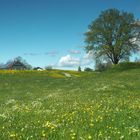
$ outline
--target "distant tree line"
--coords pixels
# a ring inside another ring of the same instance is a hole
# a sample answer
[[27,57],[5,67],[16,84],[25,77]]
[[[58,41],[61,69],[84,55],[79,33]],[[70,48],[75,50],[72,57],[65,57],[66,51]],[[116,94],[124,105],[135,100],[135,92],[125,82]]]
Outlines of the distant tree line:
[[1,63],[0,65],[0,69],[11,69],[13,68],[9,68],[9,66],[12,66],[10,65],[15,64],[17,67],[17,61],[18,63],[18,68],[15,67],[12,69],[23,69],[22,67],[24,66],[24,69],[28,70],[45,70],[43,69],[47,70],[51,70],[54,68],[50,65],[49,65],[43,68],[39,67],[40,66],[34,67],[27,62],[26,60],[19,56],[6,62],[6,64]]

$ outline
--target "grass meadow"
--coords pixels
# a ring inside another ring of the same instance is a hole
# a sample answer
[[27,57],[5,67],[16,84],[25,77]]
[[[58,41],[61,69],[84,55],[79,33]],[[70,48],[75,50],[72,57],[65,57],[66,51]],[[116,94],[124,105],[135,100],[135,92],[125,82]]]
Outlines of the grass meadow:
[[[0,73],[0,140],[140,140],[140,69],[136,68],[134,69],[99,72],[85,72],[63,71],[56,70],[39,72],[37,71],[11,71],[1,70]],[[72,77],[65,77],[63,72],[71,73]]]

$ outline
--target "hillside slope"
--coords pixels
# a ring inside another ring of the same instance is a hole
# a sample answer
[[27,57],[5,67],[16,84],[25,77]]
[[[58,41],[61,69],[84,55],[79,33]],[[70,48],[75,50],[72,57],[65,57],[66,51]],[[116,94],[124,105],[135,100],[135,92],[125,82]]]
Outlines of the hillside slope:
[[101,140],[106,140],[110,139],[117,140],[121,139],[128,140],[139,140],[140,138],[140,74],[140,69],[136,68],[136,69],[110,71],[99,73],[92,72],[86,73],[80,73],[78,77],[76,76],[61,78],[53,77],[44,72],[27,72],[0,74],[0,132],[1,130],[0,137],[3,140],[9,140],[14,139],[23,140],[27,139],[36,140],[70,140],[74,139],[79,140],[86,140],[90,139]]

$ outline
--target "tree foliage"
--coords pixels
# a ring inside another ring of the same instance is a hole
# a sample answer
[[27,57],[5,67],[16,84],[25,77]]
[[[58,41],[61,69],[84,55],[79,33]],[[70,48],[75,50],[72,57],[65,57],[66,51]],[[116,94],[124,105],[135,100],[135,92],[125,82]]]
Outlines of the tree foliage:
[[54,68],[50,65],[49,65],[45,67],[45,70],[52,70]]
[[130,55],[138,50],[139,48],[138,44],[140,32],[140,23],[136,20],[135,19],[133,14],[125,12],[122,12],[116,9],[109,9],[107,10],[102,12],[96,20],[92,22],[92,23],[89,27],[89,28],[88,32],[85,33],[86,37],[85,43],[86,42],[87,43],[86,47],[85,47],[87,51],[93,50],[96,57],[107,57],[111,60],[113,64],[118,64],[119,61],[124,59],[128,59]]
[[95,62],[95,70],[98,71],[103,71],[108,69],[111,68],[112,64],[111,61],[103,62],[102,60],[98,59],[96,59]]
[[94,70],[88,67],[87,66],[84,70],[84,71],[91,72]]
[[28,70],[31,70],[32,68],[33,67],[29,64],[28,63],[26,60],[19,56],[15,58],[14,57],[14,61],[18,61],[24,64]]
[[80,65],[78,68],[79,73],[80,72],[82,71]]

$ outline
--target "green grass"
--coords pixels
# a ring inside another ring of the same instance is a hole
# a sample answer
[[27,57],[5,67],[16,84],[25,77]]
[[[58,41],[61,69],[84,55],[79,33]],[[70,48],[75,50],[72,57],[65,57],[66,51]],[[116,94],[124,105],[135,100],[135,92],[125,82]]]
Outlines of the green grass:
[[[0,140],[70,140],[74,139],[79,140],[89,140],[87,139],[96,140],[140,140],[140,69],[136,68],[134,69],[124,70],[108,71],[100,73],[96,72],[88,73],[80,73],[72,71],[61,71],[57,70],[53,71],[37,72],[30,71],[14,72],[13,73],[7,72],[0,72]],[[67,78],[62,74],[65,72],[70,73],[73,77]]]
[[117,65],[113,65],[109,70],[110,71],[120,71],[134,69],[140,69],[140,62],[123,62]]

